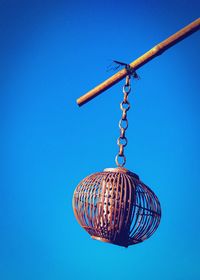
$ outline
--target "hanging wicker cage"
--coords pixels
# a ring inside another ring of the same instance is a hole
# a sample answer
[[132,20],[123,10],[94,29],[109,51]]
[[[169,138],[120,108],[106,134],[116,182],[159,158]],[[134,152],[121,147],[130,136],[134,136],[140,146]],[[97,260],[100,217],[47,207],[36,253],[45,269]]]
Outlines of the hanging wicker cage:
[[122,167],[105,169],[103,172],[96,173],[88,176],[79,183],[74,192],[73,201],[73,208],[76,218],[82,227],[95,239],[126,247],[142,242],[151,236],[155,231],[160,223],[161,215],[161,207],[158,199],[152,190],[143,183],[142,183],[137,175]]

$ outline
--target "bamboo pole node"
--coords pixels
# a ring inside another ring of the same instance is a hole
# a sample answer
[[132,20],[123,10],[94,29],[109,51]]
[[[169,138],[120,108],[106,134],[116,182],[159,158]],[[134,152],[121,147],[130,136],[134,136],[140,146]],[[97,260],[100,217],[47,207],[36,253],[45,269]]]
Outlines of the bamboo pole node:
[[[169,37],[163,41],[156,45],[144,54],[129,64],[130,68],[133,73],[147,63],[157,56],[162,54],[165,51],[184,39],[200,29],[200,18],[199,18],[194,21],[180,30]],[[80,106],[84,105],[86,103],[105,91],[120,81],[124,78],[129,74],[129,70],[125,67],[125,68],[119,71],[115,74],[82,96],[78,98],[76,102]]]

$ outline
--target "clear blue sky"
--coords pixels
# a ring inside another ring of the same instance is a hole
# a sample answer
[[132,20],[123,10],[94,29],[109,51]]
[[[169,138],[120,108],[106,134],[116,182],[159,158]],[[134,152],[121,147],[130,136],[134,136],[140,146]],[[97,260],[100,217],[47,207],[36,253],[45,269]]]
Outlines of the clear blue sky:
[[200,186],[199,166],[200,162],[200,119],[199,108],[200,98],[199,67],[200,33],[197,32],[139,70],[140,80],[134,83],[130,96],[131,108],[129,112],[128,145],[126,150],[127,160],[127,168],[138,174],[142,180],[154,190],[160,200],[162,208],[162,221],[156,233],[148,240],[127,249],[92,240],[88,234],[79,226],[74,217],[71,204],[73,192],[80,180],[91,173],[115,166],[114,157],[117,152],[118,122],[121,115],[119,104],[122,98],[121,88],[122,82],[81,108],[76,105],[75,100],[80,96],[112,74],[105,71],[112,59],[130,62],[170,35],[199,17],[200,5],[199,0],[181,1],[65,1],[58,0],[46,1],[42,0],[16,1],[7,0],[0,2],[0,112],[1,127],[0,148],[1,167],[0,202],[0,280],[65,280],[107,279],[200,280],[199,260],[200,256],[200,212],[199,208]]

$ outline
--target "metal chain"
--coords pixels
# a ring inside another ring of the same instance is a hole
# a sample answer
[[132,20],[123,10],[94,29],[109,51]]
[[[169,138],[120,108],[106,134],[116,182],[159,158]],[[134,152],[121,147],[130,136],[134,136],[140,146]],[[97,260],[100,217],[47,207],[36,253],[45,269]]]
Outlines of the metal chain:
[[[124,148],[127,145],[128,141],[125,135],[125,133],[128,127],[128,124],[127,113],[130,108],[130,104],[128,100],[128,94],[129,94],[131,90],[131,86],[130,79],[131,81],[131,76],[129,73],[126,77],[125,85],[123,87],[124,98],[122,102],[120,104],[120,108],[122,111],[122,116],[119,122],[120,134],[119,138],[117,140],[117,144],[119,147],[119,151],[115,158],[115,161],[118,167],[122,167],[124,166],[126,162],[126,158],[124,154]],[[123,159],[121,163],[119,163],[119,158]]]

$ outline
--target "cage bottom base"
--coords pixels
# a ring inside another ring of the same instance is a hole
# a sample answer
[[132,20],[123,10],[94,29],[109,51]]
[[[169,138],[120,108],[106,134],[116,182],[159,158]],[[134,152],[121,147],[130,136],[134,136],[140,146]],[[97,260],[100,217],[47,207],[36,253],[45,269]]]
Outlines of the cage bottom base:
[[109,243],[115,245],[121,246],[127,248],[128,248],[128,245],[123,244],[115,242],[112,242],[111,240],[104,238],[96,236],[91,236],[92,238],[93,239],[103,242]]

